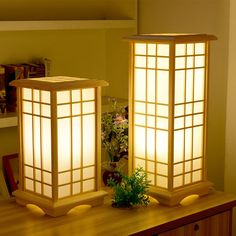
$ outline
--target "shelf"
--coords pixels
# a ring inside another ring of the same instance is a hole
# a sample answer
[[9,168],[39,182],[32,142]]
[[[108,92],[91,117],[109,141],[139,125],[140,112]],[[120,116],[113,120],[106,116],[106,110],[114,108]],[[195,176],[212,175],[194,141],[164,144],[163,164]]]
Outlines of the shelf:
[[45,21],[47,20],[43,20],[41,21],[0,21],[0,31],[27,31],[48,30],[67,30],[88,29],[106,29],[131,28],[135,28],[138,21],[134,20],[53,20]]
[[0,128],[4,128],[17,126],[17,118],[16,113],[11,113],[7,114],[1,114],[0,117]]

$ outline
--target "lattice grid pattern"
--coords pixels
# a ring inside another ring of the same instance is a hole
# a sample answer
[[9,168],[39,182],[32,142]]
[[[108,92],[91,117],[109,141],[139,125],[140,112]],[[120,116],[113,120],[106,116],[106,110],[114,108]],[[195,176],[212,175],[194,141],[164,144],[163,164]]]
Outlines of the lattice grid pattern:
[[[47,197],[52,198],[53,188],[58,188],[58,199],[86,192],[95,190],[95,138],[96,116],[95,112],[96,102],[96,88],[91,88],[61,91],[56,91],[56,107],[52,107],[51,102],[52,92],[36,89],[22,88],[22,117],[24,169],[24,182],[25,190],[33,192]],[[58,163],[56,175],[52,175],[52,150],[51,146],[57,145],[57,153]],[[57,126],[57,136],[56,143],[53,143],[52,134],[52,126]],[[58,185],[52,187],[52,178],[56,178]],[[56,114],[55,118],[52,118],[52,109]]]
[[[205,53],[206,55],[205,43],[194,43],[176,44],[173,53],[169,43],[134,43],[134,49],[133,75],[134,79],[133,89],[134,102],[133,107],[134,115],[133,120],[134,132],[133,130],[134,167],[143,166],[147,172],[152,185],[167,189],[168,187],[168,179],[171,173],[168,167],[169,162],[173,163],[173,189],[202,180],[203,170],[203,137],[205,117],[204,107],[205,105]],[[171,98],[173,98],[173,110],[170,109]],[[173,154],[169,152],[169,146],[173,146]],[[174,70],[174,76],[169,76]],[[171,94],[171,87],[175,88],[173,89]]]

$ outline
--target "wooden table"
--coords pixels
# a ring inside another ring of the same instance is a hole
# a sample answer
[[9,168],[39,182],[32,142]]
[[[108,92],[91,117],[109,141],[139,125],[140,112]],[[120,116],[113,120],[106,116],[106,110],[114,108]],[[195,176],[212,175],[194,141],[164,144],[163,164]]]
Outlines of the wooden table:
[[[39,212],[34,212],[28,208],[17,205],[14,200],[10,201],[4,200],[0,200],[0,235],[3,236],[50,236],[74,236],[113,235],[152,235],[165,236],[170,234],[163,232],[169,232],[177,230],[176,232],[183,232],[187,225],[196,224],[194,223],[204,221],[210,217],[226,212],[227,216],[219,219],[226,222],[221,222],[220,225],[227,225],[227,233],[220,236],[226,236],[230,235],[232,209],[236,204],[236,197],[232,195],[219,192],[213,192],[207,196],[197,199],[193,204],[185,206],[167,207],[160,205],[153,199],[148,207],[139,207],[131,209],[119,209],[111,207],[111,201],[108,197],[104,205],[92,208],[89,206],[79,206],[72,210],[65,216],[54,218],[50,217]],[[173,234],[170,235],[185,235],[181,233]],[[204,234],[190,234],[197,235],[205,236]],[[214,228],[218,227],[214,222]]]

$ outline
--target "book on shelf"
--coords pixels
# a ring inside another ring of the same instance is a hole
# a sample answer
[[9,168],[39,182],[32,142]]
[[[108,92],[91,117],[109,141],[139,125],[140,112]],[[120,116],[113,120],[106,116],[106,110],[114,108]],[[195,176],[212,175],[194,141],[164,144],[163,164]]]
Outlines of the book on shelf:
[[12,64],[4,65],[0,66],[3,67],[5,71],[5,77],[4,75],[5,81],[6,101],[6,111],[9,112],[16,112],[17,103],[16,88],[12,86],[10,86],[10,82],[14,80],[16,80],[28,78],[32,78],[45,77],[45,65],[42,63],[21,63],[19,64]]

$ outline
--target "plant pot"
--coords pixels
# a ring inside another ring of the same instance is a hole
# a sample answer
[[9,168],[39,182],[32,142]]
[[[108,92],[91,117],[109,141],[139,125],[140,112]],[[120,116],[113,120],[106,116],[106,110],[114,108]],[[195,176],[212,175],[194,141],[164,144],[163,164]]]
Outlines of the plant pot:
[[119,172],[114,170],[115,171],[109,170],[105,170],[102,177],[103,179],[104,184],[107,185],[108,180],[112,178],[113,179],[118,183],[122,182],[121,181],[121,177]]
[[107,162],[109,163],[105,163],[104,168],[105,166],[104,170],[105,169],[102,177],[103,179],[104,184],[107,185],[107,183],[110,178],[114,179],[117,183],[120,183],[121,181],[121,176],[118,170],[119,166],[119,162]]

